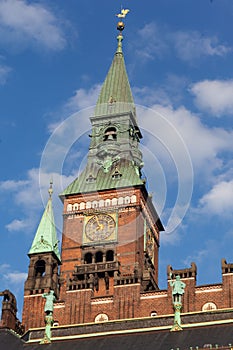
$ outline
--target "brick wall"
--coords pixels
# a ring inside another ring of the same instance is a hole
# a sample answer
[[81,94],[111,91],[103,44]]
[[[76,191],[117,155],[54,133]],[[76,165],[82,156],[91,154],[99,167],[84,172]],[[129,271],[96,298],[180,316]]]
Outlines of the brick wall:
[[[140,292],[140,283],[137,284],[113,286],[113,294],[106,296],[102,296],[96,297],[92,290],[66,291],[64,300],[61,300],[55,303],[54,314],[54,320],[58,321],[59,325],[76,324],[94,322],[97,315],[102,314],[106,314],[110,320],[129,318],[149,317],[154,311],[159,316],[173,314],[171,286],[168,284],[167,290],[162,290],[143,293]],[[232,307],[232,299],[231,295],[232,287],[232,274],[222,276],[225,283],[213,284],[215,285],[196,286],[194,277],[181,279],[186,283],[185,293],[183,299],[183,305],[182,312],[199,312],[203,310],[203,306],[207,304],[206,311],[211,310],[212,304],[215,304],[217,309],[226,309]],[[33,296],[26,296],[24,300],[24,308],[23,323],[27,329],[40,327],[44,327],[44,315],[43,311],[44,305],[44,300],[40,294]],[[210,309],[207,308],[210,302]],[[27,316],[30,315],[30,320]]]
[[[146,192],[140,188],[130,188],[116,191],[103,191],[99,194],[77,195],[68,197],[64,201],[64,222],[62,242],[62,264],[60,268],[60,278],[59,282],[60,288],[59,299],[55,305],[54,312],[54,320],[62,325],[94,322],[96,317],[102,314],[110,320],[129,318],[148,317],[152,314],[163,315],[173,314],[172,290],[169,282],[178,274],[186,285],[184,296],[182,312],[200,312],[204,307],[208,310],[214,307],[218,309],[233,307],[233,264],[229,264],[223,259],[222,264],[222,283],[205,286],[196,286],[196,277],[197,271],[196,266],[193,262],[190,268],[174,270],[168,265],[167,277],[168,281],[167,290],[162,291],[157,288],[159,239],[159,230],[158,217]],[[103,211],[115,217],[117,222],[117,235],[114,242],[102,242],[97,246],[95,241],[93,246],[83,244],[83,235],[86,216]],[[26,328],[44,327],[44,300],[40,293],[31,295],[25,288],[23,321]],[[135,196],[136,200],[127,204],[98,208],[80,209],[80,203],[98,200],[111,200],[118,197],[122,198]],[[94,253],[99,250],[105,253],[109,249],[115,252],[112,267],[107,262],[85,264],[84,257],[86,252],[90,250]],[[152,265],[145,243],[145,233],[149,229],[154,239],[154,256]],[[79,284],[79,278],[82,278],[82,273],[77,274],[79,266],[87,276],[84,284]],[[73,205],[78,204],[78,210],[68,211],[68,205]],[[106,266],[109,281],[107,287],[103,266]],[[92,280],[98,273],[98,289]],[[86,267],[90,268],[86,273]],[[91,268],[95,269],[90,272]]]

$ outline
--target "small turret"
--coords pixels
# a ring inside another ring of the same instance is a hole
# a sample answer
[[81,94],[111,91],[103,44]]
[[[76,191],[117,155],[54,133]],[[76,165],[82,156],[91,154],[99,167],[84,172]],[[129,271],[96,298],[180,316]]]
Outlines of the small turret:
[[0,297],[2,296],[3,297],[2,304],[2,312],[0,322],[0,328],[7,328],[12,330],[21,335],[24,333],[24,329],[20,321],[18,320],[17,315],[17,304],[16,299],[13,293],[8,290],[3,290],[5,291],[0,292]]
[[61,261],[55,224],[52,205],[52,195],[53,191],[52,187],[52,183],[50,183],[49,194],[49,198],[44,212],[38,227],[32,244],[28,254],[30,261],[28,277],[25,283],[25,294],[35,294],[42,293],[52,288],[57,296],[58,292],[58,267],[61,263]]

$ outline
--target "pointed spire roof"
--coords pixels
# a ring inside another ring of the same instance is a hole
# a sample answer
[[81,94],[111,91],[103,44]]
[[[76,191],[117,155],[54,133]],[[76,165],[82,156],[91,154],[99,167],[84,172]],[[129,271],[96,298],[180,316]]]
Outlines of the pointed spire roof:
[[[117,27],[119,31],[117,49],[101,90],[96,106],[94,115],[90,118],[92,125],[92,132],[87,164],[82,172],[59,196],[63,200],[65,196],[80,193],[88,193],[110,189],[114,189],[135,186],[144,186],[146,181],[142,177],[141,169],[143,165],[142,158],[142,154],[139,148],[139,143],[142,136],[137,123],[135,106],[126,70],[122,48],[122,32],[124,28],[124,23],[119,21]],[[109,136],[114,132],[115,137],[109,138],[107,133],[108,128],[113,128]],[[127,10],[122,10],[118,18],[124,18]]]
[[124,57],[122,49],[122,43],[123,37],[122,32],[124,28],[123,22],[119,22],[117,27],[120,32],[117,37],[118,43],[117,49],[115,54],[111,65],[103,85],[96,105],[95,112],[95,116],[99,116],[134,111],[134,102],[128,78],[125,65]]
[[37,229],[32,245],[27,255],[49,252],[53,252],[60,262],[61,261],[60,252],[59,252],[57,235],[56,230],[54,219],[52,203],[52,195],[53,191],[52,187],[52,183],[51,181],[49,191],[48,189],[49,194],[49,198],[45,209],[40,222]]

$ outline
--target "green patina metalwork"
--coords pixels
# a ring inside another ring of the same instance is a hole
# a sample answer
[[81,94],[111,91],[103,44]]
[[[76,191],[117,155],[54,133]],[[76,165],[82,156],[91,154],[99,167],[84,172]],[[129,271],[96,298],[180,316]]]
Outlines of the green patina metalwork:
[[178,275],[177,274],[175,281],[170,281],[170,285],[172,288],[173,307],[174,309],[174,323],[172,329],[171,327],[171,331],[178,331],[182,330],[181,323],[181,318],[180,314],[182,307],[182,298],[186,284],[180,280],[180,276]]
[[109,189],[114,189],[131,186],[144,185],[146,180],[142,179],[141,170],[143,165],[142,158],[142,154],[139,148],[140,140],[142,136],[137,123],[135,107],[127,74],[122,49],[122,32],[118,36],[118,46],[111,65],[101,90],[96,106],[94,116],[90,117],[92,125],[91,141],[88,156],[87,165],[81,174],[61,193],[60,198],[72,194],[94,192]]
[[181,319],[180,312],[181,314],[182,305],[181,303],[175,302],[174,304],[173,302],[174,312],[174,323],[171,329],[171,331],[180,331],[182,330],[181,323]]
[[45,209],[40,222],[37,229],[33,242],[28,254],[29,255],[48,252],[53,252],[60,261],[61,261],[56,230],[54,219],[52,204],[52,187],[50,187],[49,192],[49,198]]
[[44,308],[44,312],[48,315],[53,313],[54,307],[54,303],[56,299],[54,293],[53,289],[52,291],[51,289],[49,293],[46,293],[42,294],[42,297],[46,299],[46,300]]
[[118,47],[111,65],[101,90],[99,97],[97,101],[95,112],[95,116],[99,116],[104,115],[134,111],[134,102],[128,78],[125,66],[125,63],[122,48],[122,43],[123,37],[121,33],[117,36],[118,42]]
[[45,319],[45,329],[44,338],[41,340],[40,344],[46,344],[51,343],[51,327],[52,327],[54,322],[53,313],[54,307],[54,303],[56,299],[53,290],[50,290],[49,293],[46,293],[42,294],[42,297],[46,299],[45,306],[44,305]]
[[[107,189],[114,189],[132,186],[143,185],[145,181],[138,176],[138,170],[131,161],[125,160],[121,160],[117,165],[117,170],[120,175],[117,177],[113,177],[116,169],[113,163],[107,172],[104,167],[95,163],[88,165],[81,175],[76,179],[65,189],[61,195],[61,197],[70,194],[83,193],[99,191]],[[92,173],[92,177],[90,182],[87,181]],[[96,177],[93,175],[96,174]]]
[[178,275],[177,274],[175,281],[170,281],[170,285],[172,288],[173,303],[181,303],[182,297],[182,296],[184,293],[184,291],[186,284],[180,280],[180,276]]
[[54,321],[53,316],[53,314],[49,315],[46,315],[45,318],[45,330],[44,337],[41,341],[40,344],[47,344],[51,343],[51,329],[53,325]]

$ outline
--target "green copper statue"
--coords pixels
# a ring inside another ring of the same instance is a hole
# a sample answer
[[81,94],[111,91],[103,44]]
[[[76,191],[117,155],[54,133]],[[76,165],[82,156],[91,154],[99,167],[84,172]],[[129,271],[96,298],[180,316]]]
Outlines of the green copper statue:
[[42,294],[42,297],[46,299],[45,306],[44,305],[44,310],[47,316],[48,315],[54,314],[53,313],[54,307],[54,303],[56,299],[54,295],[54,291],[52,290],[51,289],[49,293],[46,293]]
[[181,303],[182,305],[182,296],[184,293],[184,289],[186,285],[185,283],[180,280],[180,276],[178,275],[177,274],[175,281],[170,281],[170,285],[172,288],[173,303]]
[[182,330],[181,323],[181,319],[180,314],[182,307],[182,298],[186,284],[180,280],[180,276],[178,275],[177,274],[175,281],[170,281],[170,285],[172,288],[172,292],[174,313],[174,323],[172,329],[171,327],[171,331],[178,331]]
[[53,317],[54,303],[56,299],[53,290],[50,290],[49,293],[46,293],[42,294],[42,297],[46,299],[45,306],[44,305],[45,319],[45,332],[44,337],[40,343],[43,344],[51,343],[51,328],[53,325],[54,321]]

